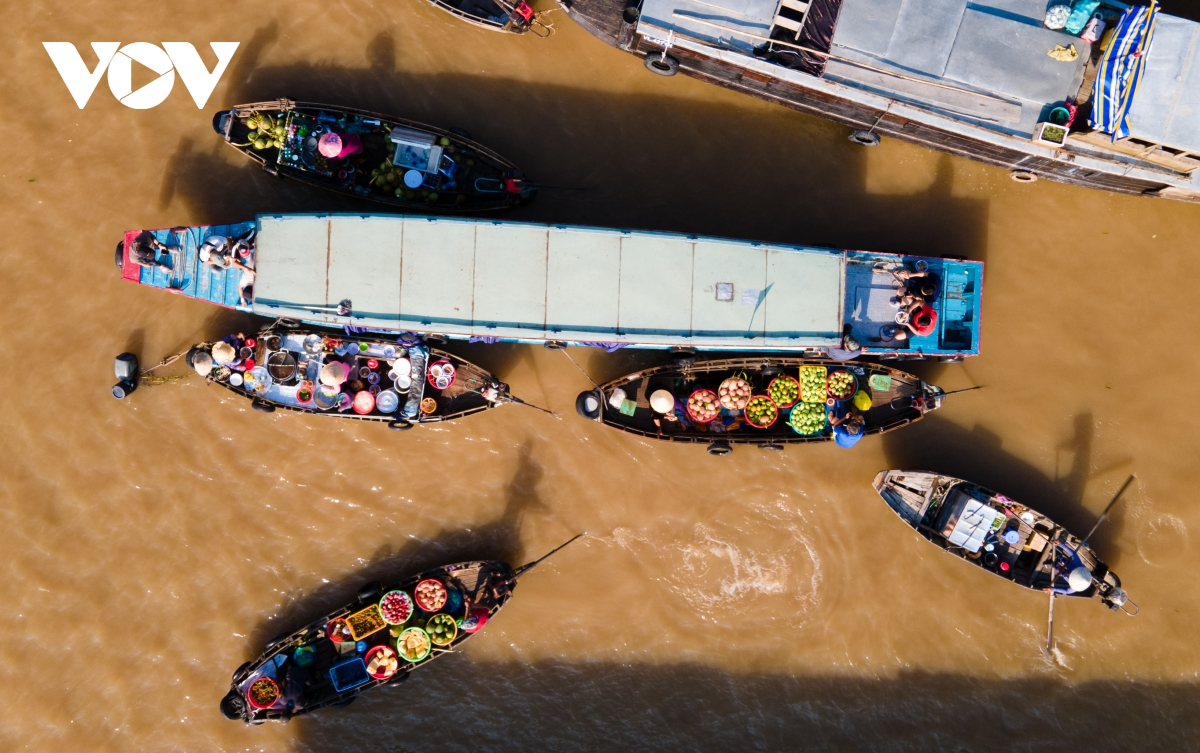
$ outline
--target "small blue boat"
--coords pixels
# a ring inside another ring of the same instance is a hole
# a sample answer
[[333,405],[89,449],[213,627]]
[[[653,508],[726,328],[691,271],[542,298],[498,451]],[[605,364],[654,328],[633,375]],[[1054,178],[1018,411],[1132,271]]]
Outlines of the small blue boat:
[[[707,351],[747,351],[838,355],[848,349],[887,358],[941,358],[949,361],[978,354],[984,265],[976,261],[744,241],[702,236],[591,227],[400,215],[341,214],[275,214],[238,224],[128,232],[117,250],[117,262],[126,280],[264,316],[385,333],[412,333],[473,340]],[[924,287],[916,308],[904,294],[906,288]],[[133,247],[153,239],[154,259]]]

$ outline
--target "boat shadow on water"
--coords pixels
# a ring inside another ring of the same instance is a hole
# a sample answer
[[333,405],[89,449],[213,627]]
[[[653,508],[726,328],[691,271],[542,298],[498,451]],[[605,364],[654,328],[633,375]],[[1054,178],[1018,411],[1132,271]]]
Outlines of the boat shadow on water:
[[[967,480],[1010,497],[1041,512],[1079,536],[1085,536],[1097,521],[1105,494],[1093,487],[1090,506],[1085,507],[1083,502],[1090,481],[1107,477],[1115,483],[1130,469],[1131,459],[1123,459],[1098,470],[1092,464],[1095,421],[1091,413],[1084,412],[1073,417],[1070,434],[1056,446],[1056,473],[1051,477],[1034,465],[1006,451],[999,436],[982,426],[966,428],[935,414],[902,432],[882,436],[883,447],[889,468],[911,470],[928,470]],[[1122,553],[1117,545],[1124,525],[1126,506],[1117,505],[1089,541],[1091,546],[1115,569],[1119,569]]]
[[404,538],[402,543],[383,545],[366,560],[366,564],[339,579],[307,592],[299,591],[284,595],[282,605],[277,613],[259,623],[248,635],[247,648],[255,656],[271,638],[301,627],[355,600],[359,589],[372,582],[388,584],[397,582],[408,576],[452,563],[485,560],[504,562],[515,568],[524,564],[526,551],[521,542],[521,523],[526,513],[544,511],[545,505],[536,489],[544,471],[535,456],[532,441],[527,441],[518,448],[518,466],[505,489],[505,507],[497,518],[477,526],[445,529],[419,539]]
[[[904,671],[889,679],[778,674],[737,674],[693,663],[655,664],[588,662],[480,663],[460,654],[392,692],[367,696],[350,708],[294,721],[292,749],[298,753],[342,753],[348,750],[435,750],[451,752],[537,750],[569,751],[664,750],[933,750],[982,751],[1002,749],[1039,751],[1066,748],[1089,750],[1190,749],[1200,726],[1192,710],[1200,699],[1200,688],[1188,683],[1146,683],[1122,679],[1073,682],[1043,676],[1004,680],[962,674]],[[963,719],[988,719],[987,723],[964,724]]]
[[[616,93],[487,76],[415,71],[396,52],[397,43],[386,31],[365,43],[368,65],[357,67],[305,62],[272,67],[260,64],[280,40],[275,24],[262,27],[239,50],[224,101],[212,107],[282,97],[350,106],[463,129],[527,170],[537,182],[567,190],[543,189],[536,201],[504,215],[508,219],[649,229],[834,247],[986,259],[988,199],[954,195],[955,161],[946,155],[916,166],[871,158],[868,151],[848,144],[842,127],[744,97],[731,104],[724,95],[709,102],[654,93]],[[247,160],[232,160],[221,140],[206,127],[203,133],[183,136],[167,166],[158,198],[162,210],[178,200],[195,216],[208,221],[246,219],[247,211],[380,211],[380,206],[271,177]],[[932,168],[926,187],[904,193],[885,193],[870,185],[875,170],[921,172]]]

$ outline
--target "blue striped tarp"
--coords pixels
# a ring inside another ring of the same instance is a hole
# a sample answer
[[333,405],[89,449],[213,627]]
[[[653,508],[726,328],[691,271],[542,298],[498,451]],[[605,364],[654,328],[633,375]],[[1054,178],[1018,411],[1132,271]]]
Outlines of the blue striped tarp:
[[1092,93],[1093,108],[1088,123],[1093,129],[1113,135],[1113,141],[1129,135],[1127,117],[1143,73],[1153,37],[1154,23],[1158,8],[1157,0],[1151,0],[1150,7],[1131,7],[1124,11],[1112,34],[1109,44],[1100,61]]

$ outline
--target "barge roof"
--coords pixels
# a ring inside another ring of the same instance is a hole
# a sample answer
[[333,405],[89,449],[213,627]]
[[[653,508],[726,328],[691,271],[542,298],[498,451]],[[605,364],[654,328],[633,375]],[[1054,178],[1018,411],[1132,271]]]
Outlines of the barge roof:
[[1144,72],[1128,116],[1129,136],[1200,154],[1200,24],[1187,20],[1159,13],[1156,18],[1154,35]]

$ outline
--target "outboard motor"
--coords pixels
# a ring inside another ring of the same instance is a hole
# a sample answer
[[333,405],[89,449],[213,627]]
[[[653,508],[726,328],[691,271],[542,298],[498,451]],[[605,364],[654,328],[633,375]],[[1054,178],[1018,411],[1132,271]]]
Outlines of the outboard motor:
[[127,352],[116,357],[114,363],[114,372],[118,382],[112,389],[112,395],[119,400],[124,398],[137,389],[139,376],[139,365],[137,357],[133,354]]

